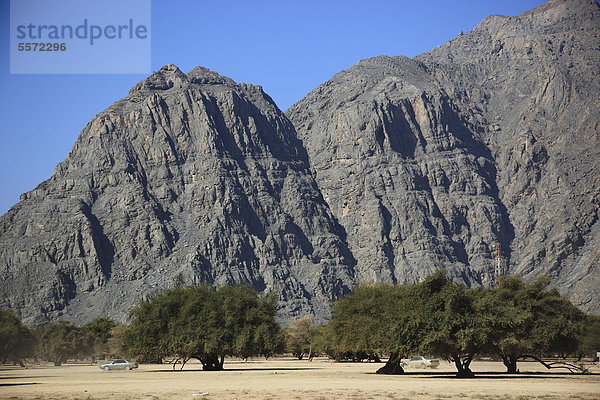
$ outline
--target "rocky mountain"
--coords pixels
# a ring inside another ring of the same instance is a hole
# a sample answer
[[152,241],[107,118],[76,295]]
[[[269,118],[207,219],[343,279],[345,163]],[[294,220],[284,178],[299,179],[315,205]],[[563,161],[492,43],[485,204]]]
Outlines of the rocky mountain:
[[325,315],[330,301],[351,289],[354,261],[344,238],[343,229],[332,215],[310,173],[306,153],[296,138],[293,126],[260,87],[236,83],[200,67],[186,74],[169,64],[133,88],[128,96],[95,117],[83,130],[65,161],[58,165],[52,177],[27,194],[0,220],[1,259],[0,306],[18,310],[29,325],[62,317],[81,322],[104,314],[121,321],[137,299],[177,284],[248,282],[259,291],[278,291],[282,300],[282,314],[289,317],[308,312]]
[[595,0],[553,0],[517,17],[489,16],[472,30],[415,59],[382,56],[361,61],[314,90],[283,114],[260,87],[237,83],[199,66],[187,74],[169,64],[135,86],[128,96],[95,117],[82,131],[71,151],[49,179],[21,197],[21,201],[0,218],[0,308],[14,308],[29,326],[61,318],[82,323],[103,314],[122,322],[137,299],[179,284],[247,282],[261,292],[279,291],[282,321],[311,312],[321,319],[327,316],[329,302],[350,291],[356,282],[416,282],[442,266],[456,280],[470,286],[491,286],[494,278],[494,247],[500,242],[503,273],[520,273],[529,279],[545,273],[559,289],[585,310],[599,314],[600,245],[598,217],[600,205],[600,78],[600,8]]
[[503,273],[518,273],[530,278],[544,274],[551,278],[553,284],[585,310],[599,313],[600,257],[599,225],[600,181],[600,8],[595,0],[552,0],[517,17],[489,16],[471,31],[413,59],[382,56],[362,61],[333,77],[287,111],[309,155],[315,178],[333,213],[347,231],[349,247],[357,261],[356,271],[361,280],[410,282],[421,279],[438,267],[446,267],[454,278],[469,285],[489,285],[495,272],[494,243],[500,242],[504,261]]

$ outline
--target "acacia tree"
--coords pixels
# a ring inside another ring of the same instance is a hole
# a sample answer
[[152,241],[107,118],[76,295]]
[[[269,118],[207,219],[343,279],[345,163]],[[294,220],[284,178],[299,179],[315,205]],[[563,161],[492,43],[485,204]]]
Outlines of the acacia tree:
[[466,377],[474,375],[470,369],[470,364],[474,356],[484,344],[486,339],[485,334],[481,329],[481,323],[474,308],[474,300],[479,292],[468,290],[448,279],[444,270],[440,270],[420,283],[406,287],[405,300],[401,303],[402,309],[397,311],[394,324],[389,331],[392,342],[398,350],[408,353],[418,352],[423,353],[435,354],[454,363],[457,369],[457,376]]
[[286,350],[299,359],[301,361],[306,353],[310,360],[312,357],[311,329],[312,316],[306,315],[291,322],[285,331],[286,335]]
[[219,363],[210,365],[208,369],[223,369],[224,356],[233,356],[240,357],[245,359],[252,356],[259,355],[267,358],[283,350],[284,342],[284,335],[275,319],[276,313],[277,297],[274,292],[265,298],[259,297],[251,287],[246,285],[223,286],[216,291],[216,298],[220,306],[220,314],[222,318],[222,322],[220,339],[223,343],[219,355]]
[[596,353],[600,350],[600,317],[587,314],[585,318],[581,331],[578,336],[579,347],[577,351],[579,358],[586,356],[596,357]]
[[381,284],[374,285],[364,284],[355,288],[354,293],[335,302],[332,307],[334,317],[325,330],[324,336],[329,343],[327,347],[327,353],[339,360],[343,358],[351,358],[356,361],[369,357],[378,361],[378,355],[385,352],[391,354],[388,364],[378,372],[383,373],[403,373],[399,356],[404,349],[399,343],[389,336],[389,329],[408,297],[404,295],[407,287]]
[[107,341],[107,355],[110,357],[121,357],[122,355],[128,353],[124,347],[124,339],[126,332],[127,328],[123,325],[117,325],[110,330],[110,336]]
[[93,354],[94,348],[94,337],[83,329],[69,322],[63,321],[56,322],[58,323],[40,327],[35,330],[35,334],[38,339],[37,354],[40,358],[54,362],[54,365],[59,366],[70,358],[76,358],[89,356]]
[[404,373],[401,362],[402,356],[412,353],[422,352],[435,354],[454,362],[457,368],[457,376],[471,376],[470,363],[474,355],[485,342],[485,333],[479,330],[480,323],[474,310],[474,298],[477,294],[451,282],[446,276],[445,271],[440,270],[420,283],[413,285],[364,285],[357,287],[354,293],[334,303],[333,308],[334,317],[327,328],[331,333],[329,337],[338,353],[349,352],[389,353],[390,357],[385,365],[376,372],[384,374],[395,374]]
[[311,325],[309,329],[310,331],[310,345],[313,356],[317,356],[321,354],[329,354],[329,344],[331,341],[328,337],[329,333],[327,324],[321,324],[319,325]]
[[177,287],[159,295],[152,296],[146,301],[140,301],[136,307],[131,311],[132,322],[123,335],[123,347],[128,355],[144,361],[155,361],[171,356],[176,356],[177,360],[181,360],[183,365],[198,352],[210,352],[211,338],[217,335],[214,329],[209,332],[206,328],[213,325],[218,326],[218,321],[213,321],[218,313],[213,290],[207,286],[199,286],[192,288]]
[[276,299],[274,295],[262,299],[248,286],[223,287],[215,291],[212,287],[205,285],[185,288],[178,287],[139,303],[131,313],[133,320],[124,335],[124,346],[130,354],[152,359],[173,356],[182,362],[182,369],[190,358],[200,359],[204,370],[222,370],[225,356],[237,356],[245,358],[255,355],[270,356],[281,349],[283,341],[280,329],[274,318],[276,314]]
[[[475,354],[484,352],[500,354],[509,372],[517,372],[517,360],[527,357],[533,357],[550,369],[558,366],[543,362],[540,357],[547,354],[570,354],[578,348],[577,336],[585,315],[554,289],[546,290],[547,280],[542,278],[531,284],[525,284],[520,277],[506,277],[497,289],[467,289],[450,281],[441,269],[418,284],[401,286],[381,285],[359,286],[354,293],[333,304],[333,319],[326,328],[328,346],[339,352],[390,352],[388,363],[377,373],[403,373],[400,356],[412,353],[424,353],[435,354],[454,363],[457,369],[457,376],[472,376],[470,364]],[[590,318],[588,323],[590,335],[583,331],[578,337],[593,342],[594,320]],[[576,366],[562,363],[561,367],[577,370]]]
[[549,354],[574,353],[578,346],[577,335],[585,315],[568,300],[559,294],[556,289],[546,289],[549,279],[542,277],[530,284],[524,283],[521,276],[510,276],[502,279],[498,288],[488,291],[480,298],[479,311],[485,323],[489,339],[487,345],[490,352],[494,352],[501,357],[508,373],[518,373],[517,360],[529,357],[540,361],[547,367],[553,367],[542,361],[541,357]]
[[470,291],[459,285],[449,281],[443,273],[438,273],[423,283],[419,288],[422,294],[423,307],[418,309],[426,322],[420,347],[424,352],[436,354],[447,359],[455,364],[459,377],[468,377],[474,375],[470,369],[470,364],[474,356],[484,345],[487,339],[485,333],[481,328],[481,322],[474,306],[474,300],[480,292],[476,291]]
[[24,359],[32,354],[35,346],[35,338],[30,330],[22,324],[18,317],[12,311],[6,310],[0,310],[0,362],[14,362],[24,367]]
[[114,322],[106,317],[100,317],[102,318],[97,318],[86,324],[82,328],[84,332],[92,336],[93,340],[93,352],[92,356],[97,357],[106,356],[109,352],[108,342],[111,337],[111,331],[116,325]]
[[177,287],[161,295],[150,295],[147,301],[140,300],[137,305],[130,312],[131,323],[121,335],[122,339],[121,347],[126,354],[143,362],[149,362],[161,360],[165,357],[172,355],[171,348],[176,337],[172,336],[169,331],[173,329],[173,319],[177,317],[185,302],[183,288]]
[[182,369],[189,358],[196,358],[201,361],[204,370],[222,370],[227,345],[224,318],[222,304],[215,292],[211,287],[204,285],[193,288],[183,288],[177,289],[181,292],[183,301],[180,310],[175,310],[175,315],[170,317],[168,339],[169,344],[167,348],[169,353],[182,359]]

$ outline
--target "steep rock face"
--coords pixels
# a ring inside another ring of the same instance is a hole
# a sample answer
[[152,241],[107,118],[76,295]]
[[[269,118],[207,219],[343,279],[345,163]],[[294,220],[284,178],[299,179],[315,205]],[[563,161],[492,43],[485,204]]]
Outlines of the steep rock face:
[[432,74],[457,98],[467,98],[481,93],[486,100],[480,101],[483,116],[493,128],[486,131],[484,138],[496,162],[501,200],[508,210],[515,232],[511,245],[511,273],[519,273],[529,277],[546,274],[559,289],[585,310],[600,313],[597,288],[600,283],[600,272],[597,261],[600,257],[597,235],[600,200],[600,84],[598,69],[600,62],[600,7],[595,0],[552,0],[518,17],[490,16],[472,31],[416,59],[429,66]]
[[363,61],[324,84],[286,111],[306,148],[318,183],[333,212],[347,230],[349,245],[357,260],[357,271],[364,280],[416,281],[441,265],[451,270],[452,275],[470,285],[491,284],[493,246],[497,240],[509,262],[507,273],[520,273],[529,278],[545,273],[562,292],[587,311],[600,312],[597,289],[600,283],[598,238],[600,119],[598,66],[600,62],[600,8],[594,0],[553,0],[518,17],[490,16],[469,32],[428,53],[410,59],[382,56]]
[[594,0],[553,0],[518,17],[489,16],[471,31],[415,59],[382,56],[362,61],[338,74],[282,114],[260,87],[238,83],[200,67],[186,74],[170,64],[135,86],[128,96],[94,118],[82,132],[65,161],[58,165],[52,177],[21,197],[21,201],[0,218],[0,308],[14,308],[29,326],[61,318],[81,323],[103,315],[122,321],[136,300],[178,284],[247,282],[260,292],[279,291],[282,320],[309,313],[326,318],[329,302],[348,292],[356,281],[416,282],[442,266],[457,280],[471,286],[491,286],[494,278],[494,248],[497,241],[508,263],[505,273],[519,273],[531,278],[542,274],[585,310],[600,314],[599,287],[600,127],[600,8]]
[[489,278],[492,253],[488,247],[499,241],[509,246],[511,229],[496,187],[496,173],[490,152],[475,134],[478,126],[471,123],[472,113],[464,114],[442,88],[431,78],[422,64],[406,58],[381,56],[374,59],[363,60],[349,70],[339,74],[291,108],[288,113],[307,149],[317,181],[334,214],[346,229],[350,247],[357,261],[357,270],[362,280],[406,283],[421,279],[444,266],[453,276],[466,282],[482,282]]
[[0,307],[16,308],[29,325],[61,317],[80,322],[105,314],[120,321],[138,298],[177,284],[247,282],[260,291],[279,291],[283,317],[313,312],[323,317],[331,300],[348,291],[353,279],[353,259],[345,243],[343,230],[332,216],[309,172],[306,154],[296,138],[293,126],[260,87],[239,84],[200,67],[186,75],[170,64],[134,87],[128,96],[94,118],[82,132],[65,161],[59,164],[51,178],[22,196],[22,201],[0,219],[0,259],[3,270],[0,285]]

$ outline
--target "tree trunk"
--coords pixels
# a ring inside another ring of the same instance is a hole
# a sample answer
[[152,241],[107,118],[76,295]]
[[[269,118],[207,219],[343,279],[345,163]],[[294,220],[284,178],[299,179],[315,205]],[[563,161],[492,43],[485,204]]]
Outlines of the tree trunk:
[[501,356],[503,361],[503,363],[507,368],[507,373],[512,373],[510,374],[518,373],[517,364],[518,356],[513,354],[512,354],[505,356]]
[[456,377],[465,378],[475,377],[473,373],[469,367],[472,360],[473,355],[467,355],[463,360],[460,355],[456,354],[452,354],[452,360],[454,361],[457,371]]
[[67,358],[63,356],[58,356],[53,360],[54,366],[60,366],[67,361]]
[[219,371],[223,370],[223,365],[224,359],[223,355],[219,361],[219,356],[215,355],[209,355],[205,357],[198,357],[198,358],[201,362],[203,366],[203,370],[208,371]]
[[396,352],[391,354],[389,359],[385,365],[376,371],[377,374],[387,374],[391,375],[404,374],[405,372],[402,366],[401,356]]

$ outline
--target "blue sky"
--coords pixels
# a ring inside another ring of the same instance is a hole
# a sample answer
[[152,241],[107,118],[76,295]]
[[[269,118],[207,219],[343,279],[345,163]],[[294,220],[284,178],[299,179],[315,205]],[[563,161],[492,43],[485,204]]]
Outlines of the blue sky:
[[[351,66],[359,60],[383,54],[413,56],[427,51],[453,38],[460,32],[472,29],[481,19],[490,14],[517,15],[540,4],[543,0],[516,0],[484,1],[480,0],[372,1],[258,1],[184,1],[152,0],[152,70],[169,63],[177,64],[185,73],[199,64],[237,81],[261,85],[283,111],[336,73]],[[91,118],[127,94],[128,90],[146,76],[142,75],[9,75],[9,0],[0,0],[0,215],[18,202],[20,194],[30,190],[49,177],[57,164],[65,158],[81,130]]]

